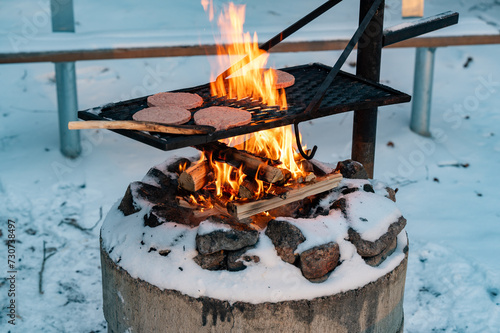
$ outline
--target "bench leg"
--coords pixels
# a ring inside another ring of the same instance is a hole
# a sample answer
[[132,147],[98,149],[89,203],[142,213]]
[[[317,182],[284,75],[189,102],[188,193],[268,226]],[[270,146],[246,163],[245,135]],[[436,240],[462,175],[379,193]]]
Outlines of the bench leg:
[[74,62],[62,62],[60,63],[55,63],[58,108],[60,140],[60,149],[63,155],[70,158],[75,158],[79,156],[81,152],[81,148],[79,131],[71,130],[68,129],[68,121],[77,121],[77,112],[78,108],[77,99],[75,64]]
[[434,61],[436,48],[416,48],[416,54],[414,78],[413,97],[411,118],[410,129],[415,132],[423,136],[430,136],[430,117],[431,111],[432,89],[433,83]]

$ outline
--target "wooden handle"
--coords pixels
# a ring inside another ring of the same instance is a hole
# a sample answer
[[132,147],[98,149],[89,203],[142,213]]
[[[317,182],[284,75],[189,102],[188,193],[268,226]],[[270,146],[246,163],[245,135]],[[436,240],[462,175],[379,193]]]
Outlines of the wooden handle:
[[152,122],[132,121],[128,120],[120,121],[99,121],[73,121],[68,123],[68,128],[72,130],[75,129],[120,129],[144,131],[186,135],[199,134],[206,134],[214,132],[216,129],[210,126],[188,125],[168,125]]

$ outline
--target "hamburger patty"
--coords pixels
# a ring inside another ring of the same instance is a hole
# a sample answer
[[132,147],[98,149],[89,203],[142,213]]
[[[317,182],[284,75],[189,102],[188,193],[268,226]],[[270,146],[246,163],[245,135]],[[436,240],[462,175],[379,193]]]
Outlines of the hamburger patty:
[[277,89],[286,88],[291,86],[295,83],[295,79],[294,76],[288,73],[283,71],[271,68],[269,69],[254,69],[249,71],[253,76],[253,72],[257,71],[261,73],[262,77],[262,82],[264,82],[264,73],[268,71],[272,71],[276,77],[274,84],[274,88]]
[[191,119],[191,112],[182,107],[171,105],[170,106],[160,107],[151,107],[143,109],[133,114],[132,118],[137,121],[146,121],[172,125],[178,125],[183,124],[187,122]]
[[251,120],[251,113],[247,111],[230,107],[220,106],[215,106],[203,109],[197,111],[194,115],[194,120],[197,125],[205,125],[212,126],[216,128],[216,130],[225,130],[231,128],[248,124]]
[[201,106],[203,103],[203,99],[199,95],[190,93],[180,92],[176,93],[168,92],[162,92],[148,97],[147,100],[148,106],[157,106],[157,107],[174,105],[182,107],[186,109],[192,109]]

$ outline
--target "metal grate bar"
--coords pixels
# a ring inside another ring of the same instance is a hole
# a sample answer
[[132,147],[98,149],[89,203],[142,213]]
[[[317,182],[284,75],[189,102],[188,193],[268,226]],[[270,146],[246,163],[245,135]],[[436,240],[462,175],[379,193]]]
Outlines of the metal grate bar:
[[[281,69],[295,76],[295,85],[285,89],[289,109],[281,110],[276,106],[269,106],[250,98],[235,100],[211,96],[208,84],[190,88],[177,90],[177,92],[187,92],[199,94],[204,100],[203,105],[199,108],[192,110],[194,114],[198,109],[213,106],[229,106],[247,110],[252,113],[252,120],[250,124],[223,131],[219,131],[206,135],[173,135],[122,130],[113,130],[121,134],[163,150],[171,150],[189,146],[197,145],[235,136],[286,125],[307,120],[354,110],[358,110],[378,106],[409,102],[410,96],[386,86],[359,78],[353,75],[341,71],[327,90],[319,108],[314,115],[304,113],[306,108],[313,98],[314,94],[322,83],[332,68],[321,64],[311,64]],[[131,120],[134,113],[147,107],[147,96],[130,100],[106,105],[100,108],[96,108],[78,112],[79,118],[86,120]],[[192,119],[188,124],[194,124]]]

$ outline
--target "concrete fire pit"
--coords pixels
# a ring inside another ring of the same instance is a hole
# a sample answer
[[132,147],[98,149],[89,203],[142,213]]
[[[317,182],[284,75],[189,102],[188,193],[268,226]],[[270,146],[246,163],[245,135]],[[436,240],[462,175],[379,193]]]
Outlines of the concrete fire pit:
[[[306,214],[303,205],[292,214],[277,215],[265,221],[241,222],[213,216],[200,221],[183,221],[193,214],[178,214],[168,205],[168,214],[159,214],[157,198],[166,198],[175,184],[176,175],[168,171],[168,164],[157,166],[143,180],[130,187],[123,199],[110,210],[101,230],[101,252],[104,310],[109,332],[385,332],[403,332],[403,300],[408,250],[408,241],[404,228],[406,221],[395,205],[394,191],[378,183],[364,179],[348,179],[364,176],[355,163],[347,161],[337,167],[345,177],[338,187],[310,200]],[[169,221],[169,216],[178,221]]]
[[268,332],[403,332],[403,299],[407,262],[407,256],[392,270],[375,281],[362,287],[332,295],[303,300],[276,302],[267,302],[256,304],[241,302],[232,303],[208,297],[192,297],[175,290],[161,289],[147,282],[132,276],[110,259],[106,251],[102,249],[101,254],[103,281],[104,312],[108,325],[108,332]]

